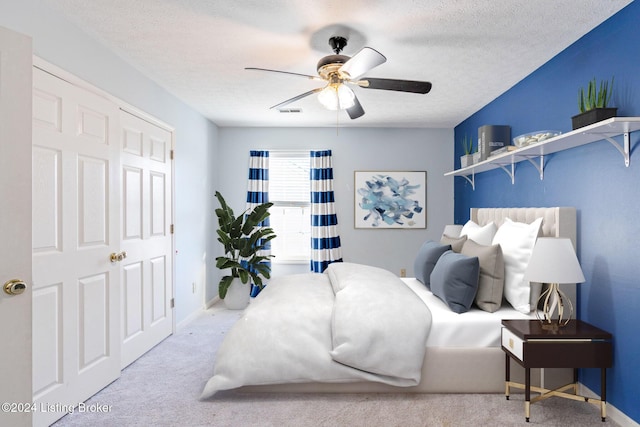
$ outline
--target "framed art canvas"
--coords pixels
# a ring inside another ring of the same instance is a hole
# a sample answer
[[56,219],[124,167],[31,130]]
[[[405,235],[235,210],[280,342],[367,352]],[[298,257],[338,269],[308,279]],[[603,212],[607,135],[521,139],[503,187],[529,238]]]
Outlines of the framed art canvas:
[[426,228],[426,199],[427,171],[355,171],[354,200],[355,228],[379,229],[384,228],[413,229]]

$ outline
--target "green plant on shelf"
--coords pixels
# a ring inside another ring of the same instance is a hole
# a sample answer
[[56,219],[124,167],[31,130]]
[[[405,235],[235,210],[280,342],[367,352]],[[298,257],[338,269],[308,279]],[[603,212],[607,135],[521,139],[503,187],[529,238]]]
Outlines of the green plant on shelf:
[[582,113],[597,108],[606,108],[609,103],[613,89],[614,77],[612,77],[611,82],[607,81],[601,81],[598,88],[596,77],[588,83],[586,92],[584,88],[580,88],[578,96],[578,101],[579,111]]
[[465,133],[464,139],[462,140],[462,144],[465,155],[469,155],[473,153],[473,141],[472,137],[468,137]]

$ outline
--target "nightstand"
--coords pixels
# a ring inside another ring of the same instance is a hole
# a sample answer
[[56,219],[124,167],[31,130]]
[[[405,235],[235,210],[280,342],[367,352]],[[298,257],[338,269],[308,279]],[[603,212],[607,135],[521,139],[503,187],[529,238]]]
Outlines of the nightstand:
[[[502,348],[506,353],[505,387],[505,395],[508,401],[511,387],[525,390],[525,416],[528,423],[530,416],[530,404],[554,396],[589,402],[600,407],[603,422],[606,417],[606,369],[612,365],[612,351],[611,334],[580,320],[572,320],[565,326],[553,329],[544,329],[540,320],[502,320]],[[574,382],[553,390],[531,386],[531,368],[574,368]],[[578,395],[577,376],[577,368],[601,368],[601,396],[599,400]],[[525,384],[510,382],[510,358],[525,368]],[[530,399],[532,390],[540,395]]]

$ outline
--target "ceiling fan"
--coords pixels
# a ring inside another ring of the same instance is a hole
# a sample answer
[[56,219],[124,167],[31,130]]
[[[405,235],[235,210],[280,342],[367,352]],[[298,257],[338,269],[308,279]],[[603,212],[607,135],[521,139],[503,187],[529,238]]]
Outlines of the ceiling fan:
[[374,49],[367,47],[363,48],[351,57],[339,54],[347,44],[347,39],[339,36],[329,38],[329,44],[335,54],[323,57],[317,64],[318,76],[269,69],[250,67],[244,69],[288,74],[325,82],[325,86],[311,90],[275,105],[270,108],[279,108],[313,94],[318,94],[318,100],[327,108],[331,110],[346,110],[351,119],[355,119],[364,115],[364,110],[355,94],[349,85],[365,88],[424,94],[429,92],[432,86],[431,82],[377,78],[362,78],[363,75],[375,67],[387,61],[386,57]]

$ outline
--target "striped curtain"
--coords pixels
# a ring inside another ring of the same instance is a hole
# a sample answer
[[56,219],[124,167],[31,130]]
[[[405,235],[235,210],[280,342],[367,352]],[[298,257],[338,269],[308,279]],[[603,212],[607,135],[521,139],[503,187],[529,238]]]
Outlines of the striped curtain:
[[[249,168],[248,189],[247,194],[246,207],[249,211],[258,205],[269,202],[268,191],[269,151],[262,151],[250,150]],[[257,296],[261,289],[252,284],[251,295],[253,297]],[[259,255],[266,256],[270,255],[270,241],[264,251],[260,251]],[[270,225],[268,217],[260,225],[267,227]],[[271,266],[271,261],[262,262]]]
[[342,262],[341,246],[337,228],[337,218],[334,201],[332,158],[331,150],[310,151],[311,208],[311,271],[320,273],[324,271],[329,264],[335,262]]

